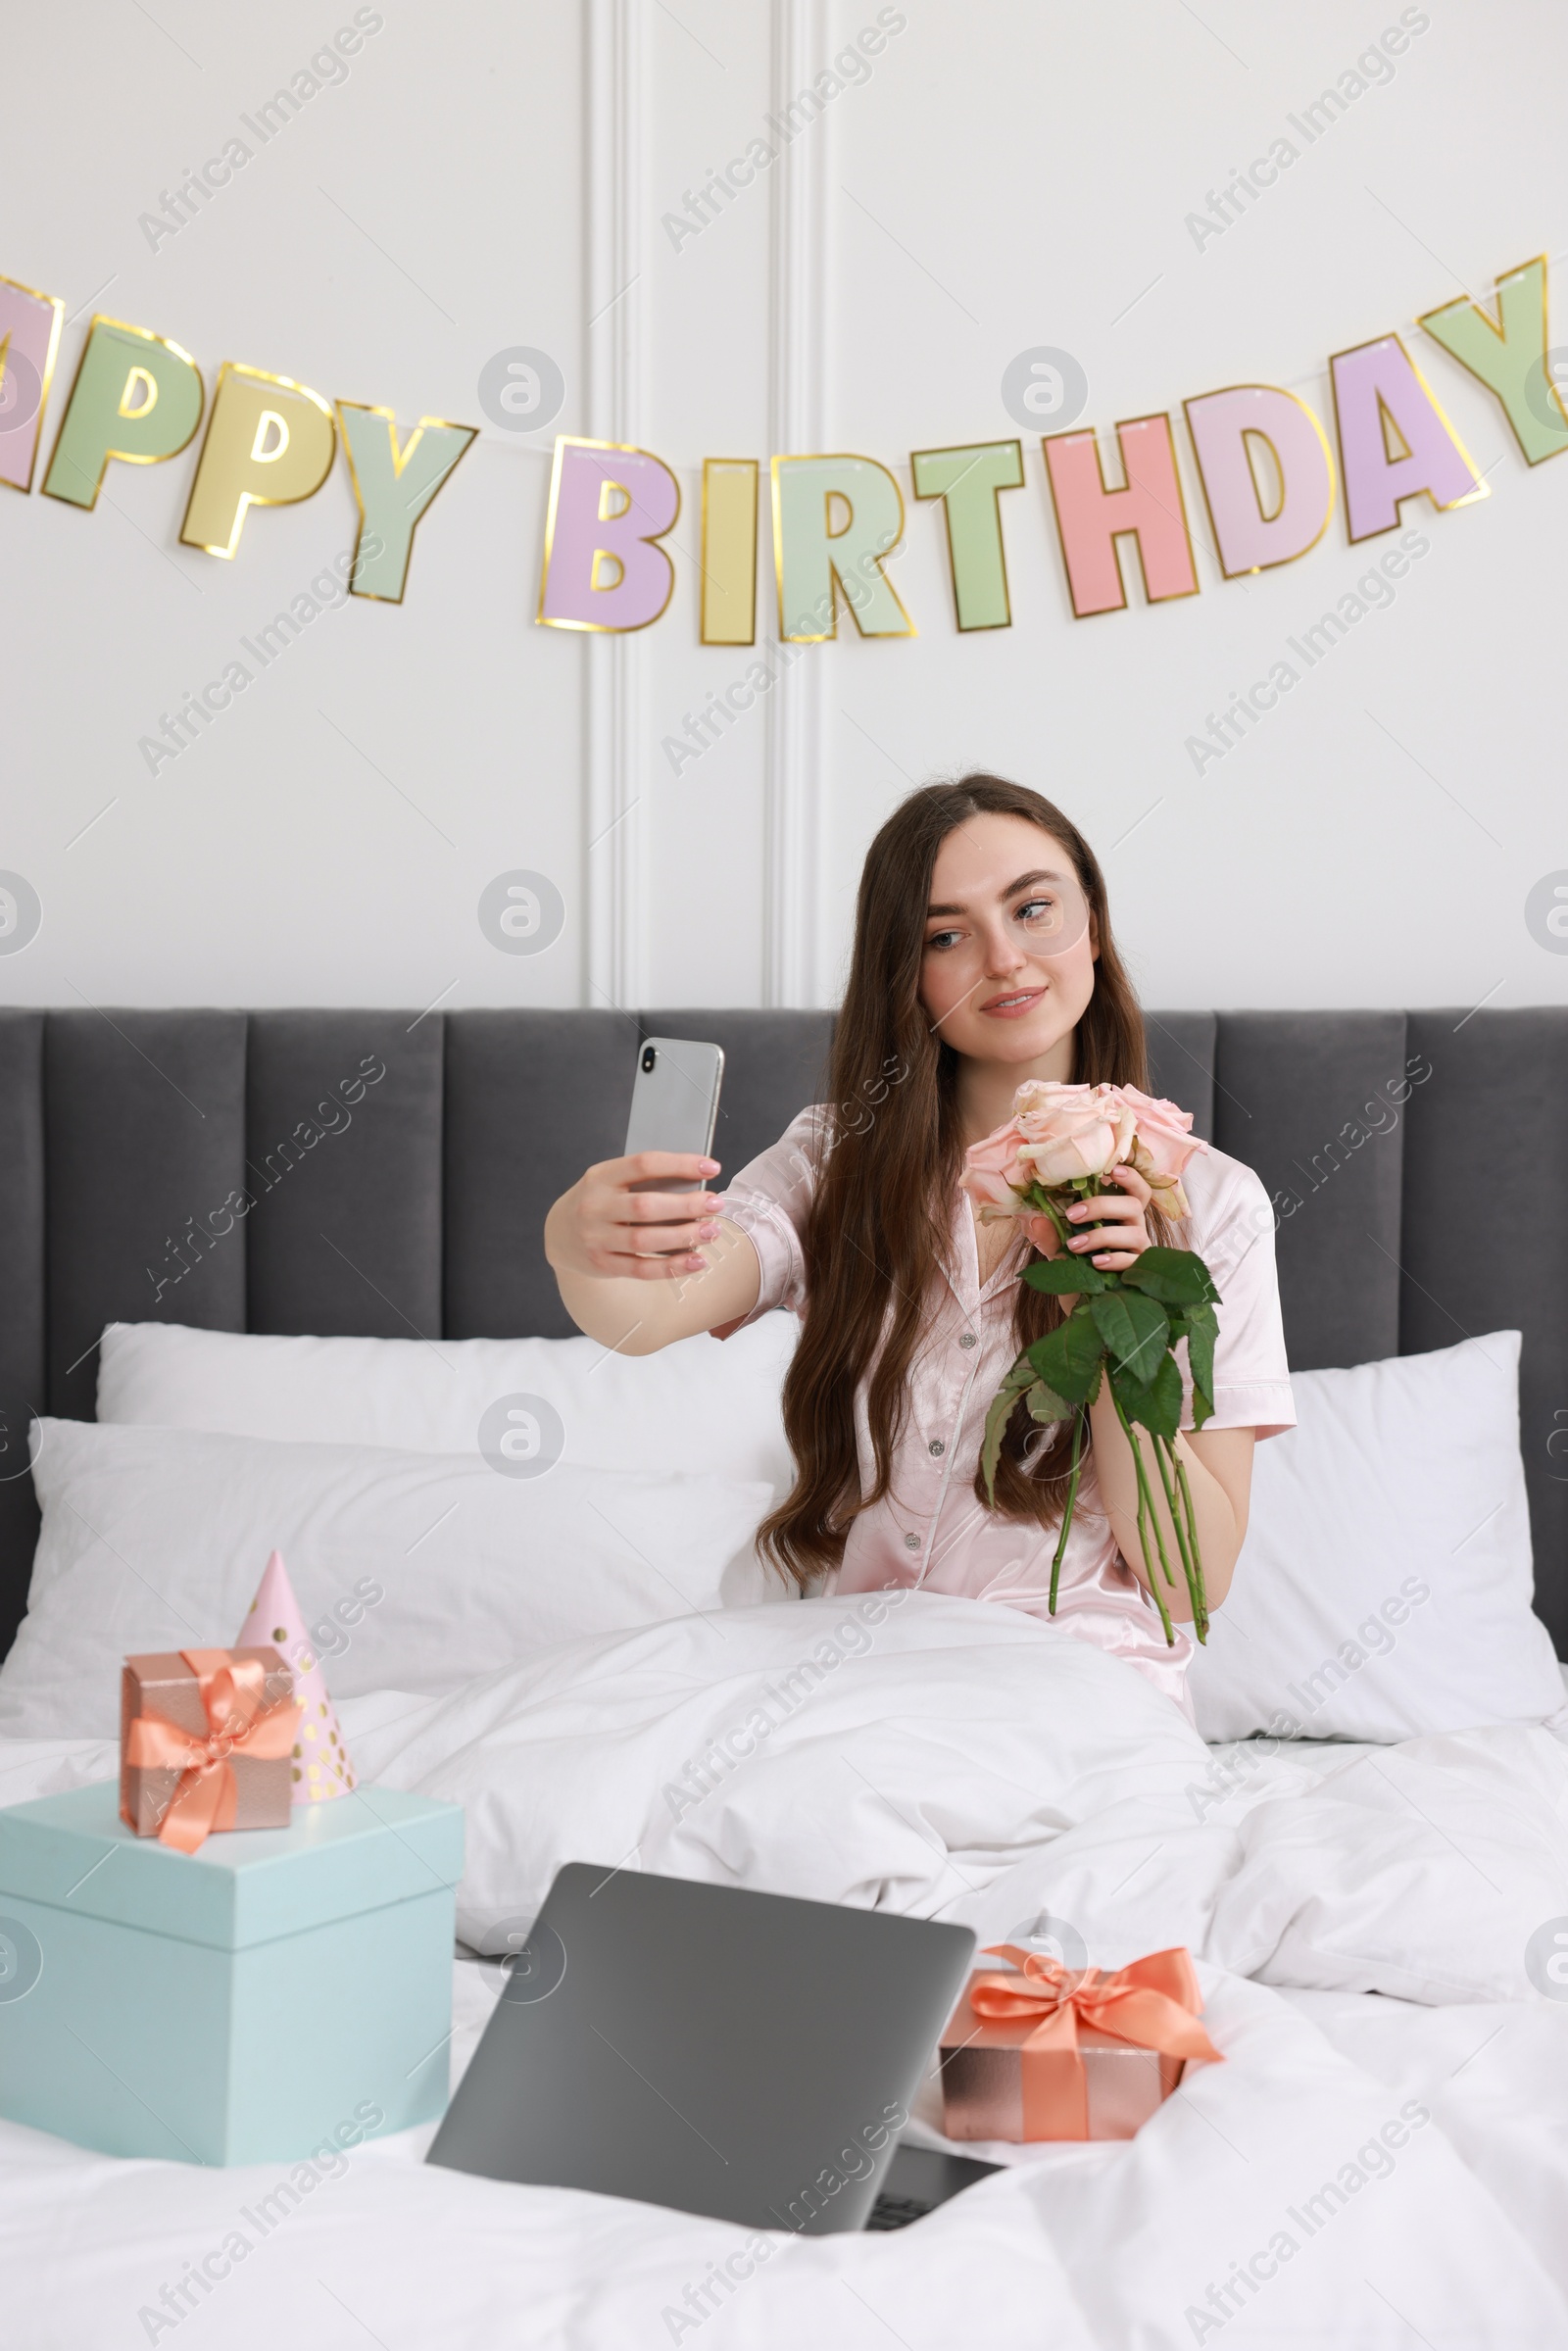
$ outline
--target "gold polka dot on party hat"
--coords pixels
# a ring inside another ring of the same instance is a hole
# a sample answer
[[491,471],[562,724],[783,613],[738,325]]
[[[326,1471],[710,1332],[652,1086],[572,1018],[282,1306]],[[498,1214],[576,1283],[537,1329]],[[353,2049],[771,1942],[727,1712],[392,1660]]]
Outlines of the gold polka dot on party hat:
[[319,1712],[323,1717],[327,1715],[328,1709],[326,1702],[322,1701],[319,1706]]
[[307,1723],[304,1727],[304,1737],[310,1740],[315,1740],[318,1736],[317,1725]]
[[296,1743],[292,1750],[293,1757],[297,1760],[301,1757],[302,1751],[300,1744]]
[[302,1778],[302,1773],[299,1767],[297,1766],[292,1769],[292,1778],[294,1782],[299,1782]]
[[281,1642],[286,1637],[286,1627],[275,1627],[271,1638],[274,1642]]

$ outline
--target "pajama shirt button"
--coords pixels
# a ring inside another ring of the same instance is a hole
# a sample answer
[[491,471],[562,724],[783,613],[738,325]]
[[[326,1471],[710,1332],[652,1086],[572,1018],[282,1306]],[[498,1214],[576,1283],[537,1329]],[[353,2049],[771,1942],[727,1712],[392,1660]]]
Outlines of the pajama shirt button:
[[929,1452],[934,1456],[942,1456],[945,1451],[945,1445],[943,1441],[931,1441],[928,1447]]
[[906,1535],[905,1540],[906,1546],[912,1550],[918,1549],[920,1545],[920,1538],[916,1533],[910,1532]]
[[966,1349],[974,1348],[978,1341],[973,1333],[966,1332],[960,1335],[958,1342],[959,1346]]

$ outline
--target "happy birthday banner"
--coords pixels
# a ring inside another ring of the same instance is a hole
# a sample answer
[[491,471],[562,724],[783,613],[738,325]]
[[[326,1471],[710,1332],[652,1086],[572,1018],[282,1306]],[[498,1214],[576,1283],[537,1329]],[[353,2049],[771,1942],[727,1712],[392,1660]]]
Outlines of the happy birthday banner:
[[[360,518],[350,594],[401,604],[416,530],[479,429],[424,416],[401,444],[392,409],[325,397],[288,377],[225,361],[219,369],[179,541],[225,561],[237,556],[250,509],[303,502],[326,481],[341,434]],[[641,630],[661,618],[674,594],[675,564],[662,544],[681,512],[677,474],[651,450],[564,435],[555,442],[536,622],[548,627],[613,633]],[[781,454],[770,459],[772,545],[781,641],[806,644],[834,638],[842,603],[863,637],[898,638],[917,633],[884,567],[905,530],[904,497],[891,469],[865,455]],[[1220,569],[1227,579],[1295,562],[1324,538],[1338,498],[1335,457],[1319,417],[1285,388],[1247,382],[1182,401]],[[1096,428],[1061,430],[1042,440],[1055,530],[1075,617],[1126,608],[1116,540],[1133,539],[1151,605],[1200,592],[1170,414],[1154,413],[1114,425],[1122,486],[1110,487]],[[1329,367],[1348,538],[1352,545],[1398,527],[1403,501],[1421,495],[1441,512],[1487,497],[1489,488],[1396,332],[1332,355]],[[42,483],[42,495],[92,512],[111,463],[153,465],[177,457],[195,438],[207,401],[202,374],[189,353],[152,329],[94,316]],[[1498,278],[1494,309],[1463,296],[1420,317],[1419,327],[1496,398],[1530,466],[1568,448],[1568,423],[1547,339],[1547,262],[1543,254]],[[1001,499],[1024,484],[1022,444],[1017,438],[912,452],[914,495],[942,503],[956,628],[961,632],[1011,626]],[[755,644],[760,460],[709,458],[702,464],[701,640],[710,646]],[[63,327],[63,300],[0,277],[0,482],[30,492]]]

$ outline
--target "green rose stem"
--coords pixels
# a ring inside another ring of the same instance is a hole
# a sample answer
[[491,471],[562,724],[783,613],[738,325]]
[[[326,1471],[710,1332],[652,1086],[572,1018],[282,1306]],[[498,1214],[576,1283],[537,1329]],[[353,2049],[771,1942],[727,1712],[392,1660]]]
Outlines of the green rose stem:
[[1183,1491],[1183,1501],[1187,1506],[1187,1524],[1192,1532],[1192,1566],[1196,1567],[1199,1584],[1199,1596],[1203,1604],[1203,1632],[1199,1632],[1199,1642],[1208,1633],[1208,1592],[1203,1588],[1203,1562],[1199,1554],[1199,1521],[1196,1508],[1192,1506],[1192,1487],[1187,1482],[1187,1464],[1171,1445],[1171,1456],[1175,1462],[1175,1480]]
[[1039,1211],[1049,1216],[1064,1248],[1074,1235],[1060,1210],[1042,1186],[1037,1183],[1029,1188],[1028,1196],[1036,1205]]
[[[1082,1469],[1083,1435],[1087,1422],[1087,1406],[1075,1413],[1069,1483],[1057,1544],[1053,1558],[1048,1612],[1054,1616],[1056,1609],[1060,1569],[1063,1561]],[[1038,1183],[1030,1187],[1030,1196],[1050,1218],[1065,1250],[1067,1245],[1074,1236],[1061,1212],[1046,1191]],[[1081,1181],[1075,1186],[1081,1198],[1087,1197],[1087,1185]]]
[[1197,1636],[1200,1641],[1207,1627],[1206,1608],[1197,1548],[1196,1528],[1188,1521],[1189,1495],[1185,1506],[1182,1493],[1176,1482],[1182,1468],[1172,1442],[1152,1431],[1152,1442],[1183,1565]]
[[1209,1619],[1196,1521],[1196,1514],[1184,1462],[1172,1445],[1172,1458],[1186,1513],[1195,1574],[1195,1629],[1200,1642],[1205,1642]]
[[[1053,1615],[1089,1441],[1089,1407],[1104,1378],[1132,1457],[1138,1494],[1137,1526],[1143,1563],[1168,1646],[1175,1646],[1172,1621],[1160,1584],[1178,1589],[1132,1413],[1148,1429],[1191,1604],[1196,1639],[1205,1642],[1209,1622],[1196,1509],[1184,1461],[1177,1448],[1181,1387],[1174,1347],[1184,1334],[1190,1342],[1196,1426],[1212,1415],[1213,1308],[1220,1300],[1207,1268],[1197,1254],[1156,1246],[1123,1274],[1099,1271],[1092,1259],[1067,1253],[1078,1232],[1101,1234],[1104,1227],[1071,1228],[1062,1202],[1087,1200],[1103,1178],[1081,1176],[1056,1187],[1056,1198],[1037,1179],[1013,1196],[1028,1212],[1048,1217],[1061,1245],[1061,1254],[1023,1272],[1032,1287],[1063,1299],[1072,1290],[1081,1293],[1071,1313],[1020,1354],[988,1411],[981,1460],[988,1499],[995,1508],[995,1470],[1006,1422],[1021,1396],[1037,1421],[1074,1420],[1068,1485],[1051,1574],[1049,1607]],[[1142,1401],[1126,1408],[1110,1374],[1118,1367]],[[1102,1294],[1126,1294],[1121,1313],[1097,1314],[1093,1308]],[[1157,1334],[1162,1344],[1154,1374],[1144,1379],[1145,1359]]]
[[[1168,1645],[1175,1645],[1168,1609],[1159,1591],[1150,1551],[1149,1529],[1152,1526],[1159,1561],[1167,1582],[1175,1588],[1138,1440],[1112,1389],[1112,1400],[1132,1452],[1139,1491],[1138,1525],[1145,1562]],[[1179,1508],[1161,1454],[1159,1437],[1150,1432],[1176,1537],[1196,1622],[1206,1630],[1206,1610],[1202,1609],[1200,1582],[1197,1584]],[[1054,1615],[1059,1570],[1078,1486],[1081,1465],[1079,1451],[1082,1414],[1075,1419],[1071,1479],[1063,1515],[1062,1532],[1053,1563],[1049,1612]],[[1065,1246],[1073,1236],[1054,1204],[1042,1192],[1038,1194]],[[1087,1197],[1097,1179],[1074,1183],[1081,1199]]]
[[1139,1493],[1138,1527],[1145,1564],[1149,1572],[1152,1594],[1155,1600],[1168,1645],[1174,1646],[1174,1636],[1167,1606],[1160,1592],[1151,1553],[1149,1534],[1152,1527],[1161,1568],[1168,1584],[1175,1590],[1175,1578],[1169,1565],[1140,1447],[1127,1415],[1112,1386],[1110,1391],[1112,1402],[1132,1454]]
[[[1200,1643],[1204,1643],[1209,1623],[1194,1506],[1184,1465],[1172,1442],[1151,1430],[1151,1440],[1179,1550],[1193,1613],[1195,1634]],[[1145,1561],[1169,1645],[1175,1645],[1168,1614],[1154,1575],[1145,1521],[1145,1499],[1167,1582],[1174,1585],[1138,1441],[1113,1393],[1119,1418],[1133,1453],[1140,1494],[1139,1527]],[[1049,1610],[1054,1614],[1058,1572],[1079,1480],[1078,1428],[1075,1424],[1072,1475],[1063,1520],[1063,1532],[1054,1561]],[[1072,1236],[1062,1216],[1041,1188],[1034,1192],[1051,1218],[1065,1246]],[[1080,1198],[1087,1197],[1095,1180],[1075,1182]]]
[[1049,1614],[1055,1615],[1059,1574],[1066,1547],[1082,1467],[1082,1440],[1087,1415],[1085,1408],[1075,1412],[1069,1485],[1064,1505],[1058,1542],[1053,1558],[1049,1599]]

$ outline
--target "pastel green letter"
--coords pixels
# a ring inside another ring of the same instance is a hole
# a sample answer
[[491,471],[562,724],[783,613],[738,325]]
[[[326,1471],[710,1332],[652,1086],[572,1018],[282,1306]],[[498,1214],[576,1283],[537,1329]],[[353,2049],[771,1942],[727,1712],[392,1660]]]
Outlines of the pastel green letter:
[[881,566],[903,534],[903,501],[896,478],[876,461],[854,455],[774,456],[771,462],[773,514],[781,639],[810,643],[836,636],[838,597],[841,593],[862,637],[909,636],[915,630]]
[[392,410],[339,401],[337,411],[360,509],[361,526],[350,593],[395,603],[403,599],[416,526],[476,435],[477,429],[423,416],[400,452]]
[[941,498],[944,502],[950,563],[959,631],[1008,626],[1011,619],[998,495],[1002,490],[1021,487],[1024,479],[1021,447],[1016,439],[998,443],[913,453],[911,462],[915,494],[922,499]]
[[102,318],[94,318],[43,488],[45,494],[92,510],[111,459],[146,465],[172,458],[185,448],[198,428],[205,398],[201,375],[188,352],[150,331]]
[[1568,448],[1568,423],[1557,388],[1547,370],[1547,276],[1545,256],[1539,257],[1497,279],[1497,319],[1465,296],[1421,317],[1420,325],[1497,397],[1529,464],[1533,465]]

